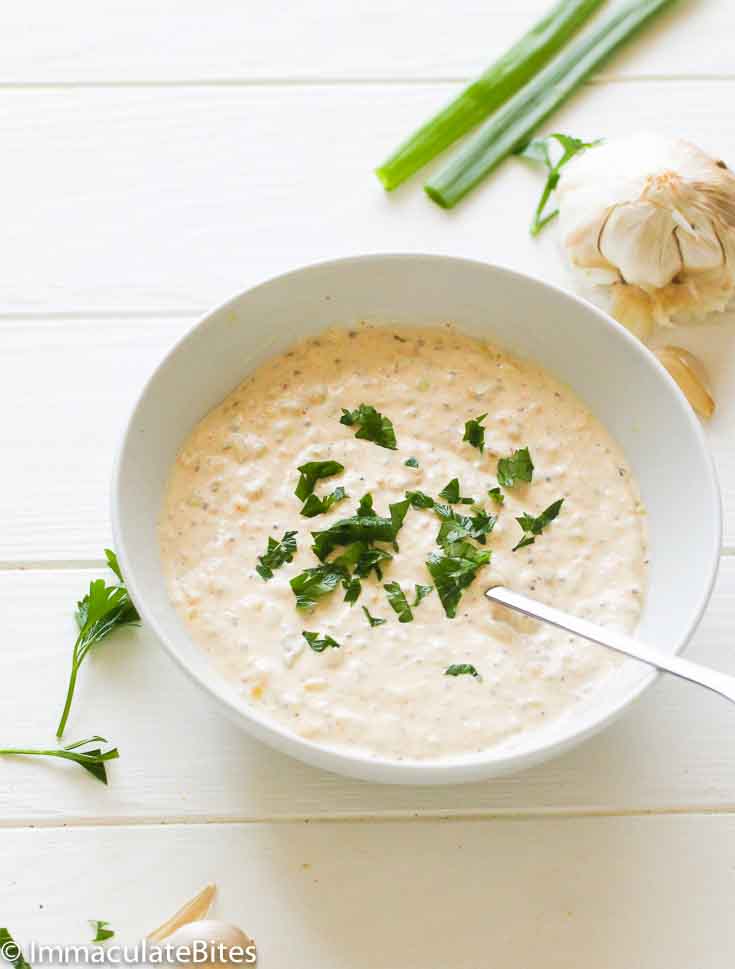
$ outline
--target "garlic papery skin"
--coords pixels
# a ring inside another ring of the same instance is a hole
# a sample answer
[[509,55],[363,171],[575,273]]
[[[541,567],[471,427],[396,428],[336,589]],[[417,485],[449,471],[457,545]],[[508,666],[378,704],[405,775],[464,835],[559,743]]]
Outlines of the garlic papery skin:
[[708,389],[706,377],[702,363],[688,351],[683,348],[674,346],[664,346],[653,351],[655,355],[678,385],[694,410],[702,417],[709,418],[713,415],[715,408],[715,403]]
[[148,940],[152,942],[160,942],[169,937],[178,929],[192,922],[205,920],[211,909],[216,893],[216,885],[208,884],[195,896],[186,903],[172,916],[160,926],[148,935]]
[[644,133],[609,141],[574,158],[563,172],[558,193],[562,244],[573,271],[592,297],[645,341],[655,324],[669,325],[699,322],[714,312],[723,312],[735,293],[735,176],[723,162],[713,159],[688,142],[659,135]]
[[204,967],[254,965],[256,960],[255,943],[243,930],[233,924],[216,920],[202,920],[185,924],[170,935],[161,944],[174,965],[194,965]]

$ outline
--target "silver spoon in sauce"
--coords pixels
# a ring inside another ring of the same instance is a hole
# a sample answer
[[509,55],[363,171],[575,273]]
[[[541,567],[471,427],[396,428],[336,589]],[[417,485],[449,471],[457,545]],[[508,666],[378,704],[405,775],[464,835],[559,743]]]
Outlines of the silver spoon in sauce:
[[668,655],[655,648],[626,635],[612,631],[539,602],[502,586],[497,586],[489,589],[485,594],[488,599],[528,616],[596,643],[713,691],[735,703],[735,678],[692,662],[675,655]]

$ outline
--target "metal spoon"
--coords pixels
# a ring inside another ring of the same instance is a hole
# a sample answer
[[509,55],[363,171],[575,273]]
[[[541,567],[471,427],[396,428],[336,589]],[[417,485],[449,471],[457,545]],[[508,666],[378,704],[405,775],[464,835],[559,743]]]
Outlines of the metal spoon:
[[496,586],[486,592],[487,598],[530,617],[544,622],[621,653],[713,691],[735,703],[735,678],[673,655],[664,654],[657,649],[623,634],[611,631],[585,620],[576,617],[500,586]]

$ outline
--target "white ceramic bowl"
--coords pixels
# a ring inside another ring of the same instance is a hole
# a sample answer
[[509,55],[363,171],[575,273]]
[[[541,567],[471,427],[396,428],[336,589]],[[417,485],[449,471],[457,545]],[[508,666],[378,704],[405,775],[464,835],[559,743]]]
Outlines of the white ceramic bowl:
[[165,486],[176,452],[197,422],[254,368],[295,341],[331,325],[349,325],[361,320],[425,325],[451,320],[468,334],[491,339],[518,356],[535,359],[576,391],[620,442],[636,474],[649,517],[650,553],[649,589],[639,630],[641,637],[671,653],[681,650],[695,629],[710,596],[719,559],[721,536],[720,498],[714,469],[700,425],[677,387],[653,356],[627,331],[583,300],[519,274],[478,262],[430,255],[374,255],[318,264],[277,277],[242,294],[206,315],[170,352],[147,383],[132,414],[119,455],[113,481],[112,516],[117,551],[131,593],[146,625],[153,630],[176,662],[253,736],[310,764],[355,777],[384,782],[420,784],[453,783],[486,778],[530,766],[571,747],[615,718],[656,676],[633,662],[622,667],[591,700],[549,727],[493,752],[431,763],[373,759],[306,741],[251,709],[213,667],[189,635],[168,598],[159,559],[157,524]]

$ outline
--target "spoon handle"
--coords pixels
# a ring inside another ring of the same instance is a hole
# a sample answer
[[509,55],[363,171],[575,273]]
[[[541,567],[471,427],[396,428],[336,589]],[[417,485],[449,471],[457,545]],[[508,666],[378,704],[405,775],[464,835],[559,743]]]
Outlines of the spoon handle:
[[655,648],[623,634],[612,631],[549,606],[499,585],[486,591],[487,598],[532,618],[539,620],[640,661],[711,690],[735,703],[735,678],[692,662],[675,655],[667,655]]

